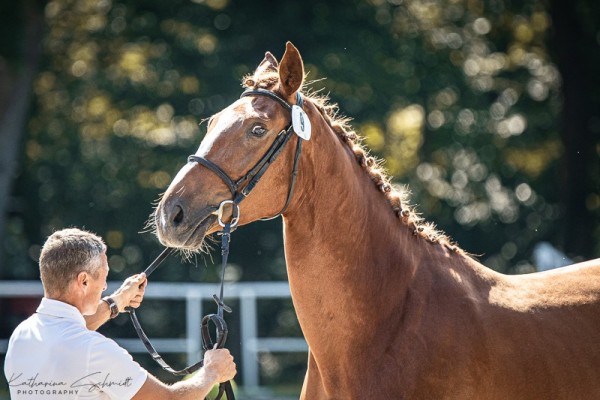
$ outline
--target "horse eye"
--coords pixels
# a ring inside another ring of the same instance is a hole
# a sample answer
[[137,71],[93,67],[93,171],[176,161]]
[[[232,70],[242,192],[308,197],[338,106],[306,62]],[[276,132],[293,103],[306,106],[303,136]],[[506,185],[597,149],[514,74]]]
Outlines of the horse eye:
[[257,125],[253,127],[251,131],[254,136],[260,137],[264,135],[267,131],[265,127],[258,125]]

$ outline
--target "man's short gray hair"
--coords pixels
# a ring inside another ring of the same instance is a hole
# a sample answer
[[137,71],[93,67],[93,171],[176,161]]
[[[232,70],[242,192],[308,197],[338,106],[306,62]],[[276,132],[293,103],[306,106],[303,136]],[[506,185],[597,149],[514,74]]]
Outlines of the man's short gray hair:
[[90,232],[75,228],[68,228],[53,233],[46,241],[42,248],[39,261],[41,280],[46,293],[57,295],[65,293],[71,281],[75,279],[80,272],[87,272],[97,278],[101,264],[100,255],[106,252],[106,246],[102,238]]

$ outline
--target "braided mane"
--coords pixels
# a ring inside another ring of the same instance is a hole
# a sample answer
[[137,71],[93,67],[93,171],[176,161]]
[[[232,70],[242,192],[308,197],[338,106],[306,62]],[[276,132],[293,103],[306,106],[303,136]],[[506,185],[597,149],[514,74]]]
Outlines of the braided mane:
[[[427,222],[415,212],[414,207],[407,202],[409,194],[406,189],[392,185],[390,178],[382,167],[382,162],[370,154],[362,143],[362,139],[351,127],[349,118],[339,115],[339,108],[337,104],[330,102],[328,96],[318,95],[308,90],[303,95],[304,99],[309,101],[316,106],[320,113],[343,143],[347,145],[353,153],[357,162],[371,179],[375,185],[386,197],[396,217],[413,230],[414,235],[419,236],[432,243],[438,243],[454,251],[463,253],[462,249],[453,243],[447,235],[437,229],[434,224]],[[264,89],[276,92],[279,76],[276,71],[266,71],[258,75],[248,75],[243,78],[242,85],[245,89]]]

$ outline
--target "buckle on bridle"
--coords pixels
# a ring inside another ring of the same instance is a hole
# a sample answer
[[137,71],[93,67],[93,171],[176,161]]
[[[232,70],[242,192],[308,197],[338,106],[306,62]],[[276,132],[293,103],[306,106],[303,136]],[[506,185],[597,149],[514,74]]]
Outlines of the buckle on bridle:
[[221,227],[225,227],[226,223],[223,221],[224,205],[231,204],[233,208],[232,218],[230,224],[229,222],[231,228],[236,227],[239,221],[240,215],[240,209],[238,204],[232,200],[225,200],[220,203],[218,210],[215,212],[217,216],[218,222]]

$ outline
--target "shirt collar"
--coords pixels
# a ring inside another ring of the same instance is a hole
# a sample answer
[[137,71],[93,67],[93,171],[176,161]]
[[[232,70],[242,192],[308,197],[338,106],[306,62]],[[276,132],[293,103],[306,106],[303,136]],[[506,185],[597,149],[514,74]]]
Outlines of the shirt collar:
[[86,323],[84,318],[80,311],[75,307],[69,304],[57,300],[51,299],[44,297],[36,311],[38,314],[42,314],[60,318],[65,318],[79,323],[86,327]]

